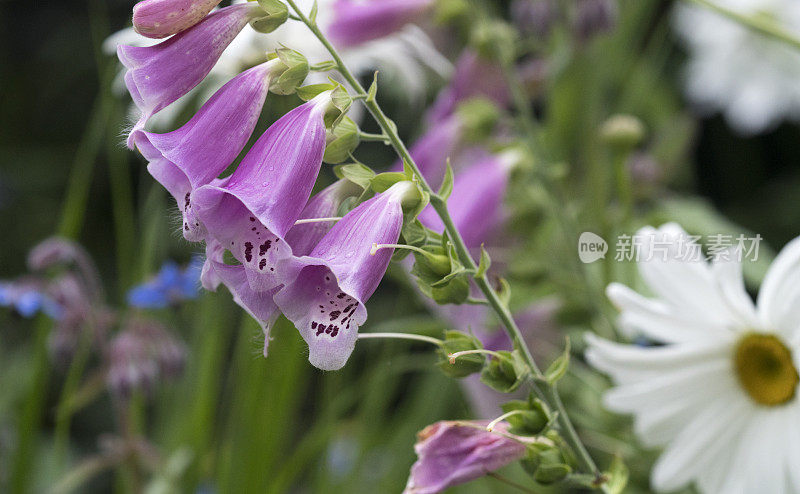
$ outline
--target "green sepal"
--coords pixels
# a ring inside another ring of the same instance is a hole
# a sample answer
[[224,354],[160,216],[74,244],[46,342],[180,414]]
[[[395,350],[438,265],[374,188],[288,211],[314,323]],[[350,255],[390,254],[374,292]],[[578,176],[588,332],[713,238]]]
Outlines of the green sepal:
[[360,131],[356,123],[348,117],[344,117],[338,125],[333,129],[328,131],[328,140],[323,157],[324,162],[333,164],[342,162],[346,160],[360,143],[359,135]]
[[477,278],[483,277],[488,271],[491,265],[491,259],[488,253],[485,249],[483,244],[481,244],[481,254],[478,269],[475,275],[476,279]]
[[607,494],[622,494],[624,491],[629,479],[629,470],[620,456],[615,456],[609,468],[605,473],[605,481],[602,485],[603,492]]
[[288,20],[288,7],[282,2],[278,0],[258,0],[259,7],[264,11],[264,15],[251,21],[250,24],[255,30],[261,33],[271,33]]
[[376,175],[375,172],[368,167],[360,163],[352,163],[350,164],[339,165],[334,167],[334,172],[337,177],[342,179],[346,179],[358,185],[364,189],[370,189],[371,182]]
[[378,87],[377,85],[378,79],[378,71],[375,71],[373,75],[373,80],[368,90],[367,95],[365,102],[370,103],[375,101]]
[[511,393],[520,387],[529,373],[527,366],[521,357],[519,351],[515,350],[514,352],[502,351],[497,352],[498,356],[491,358],[482,371],[480,379],[486,385],[502,393]]
[[398,172],[384,172],[375,176],[371,183],[371,186],[374,191],[379,193],[389,189],[390,187],[399,182],[407,180],[409,179],[404,173]]
[[455,378],[462,378],[481,371],[485,362],[485,358],[483,354],[472,354],[457,358],[454,363],[450,363],[449,355],[458,352],[471,350],[482,349],[483,347],[479,340],[472,335],[453,330],[445,331],[443,340],[444,342],[438,351],[440,359],[437,365],[447,376]]
[[300,53],[294,50],[287,48],[281,48],[276,51],[276,55],[287,68],[281,75],[273,80],[270,85],[270,91],[276,94],[287,95],[292,94],[297,91],[298,87],[307,77],[309,70],[309,66],[306,58]]
[[501,406],[504,413],[515,411],[520,411],[525,412],[509,416],[506,420],[510,424],[509,432],[516,435],[523,436],[536,436],[540,435],[550,427],[554,419],[554,414],[552,414],[546,404],[531,394],[527,400],[513,400],[506,403]]
[[318,84],[314,84],[298,87],[296,90],[298,96],[304,101],[309,101],[323,92],[334,89],[335,85],[327,83],[320,83]]

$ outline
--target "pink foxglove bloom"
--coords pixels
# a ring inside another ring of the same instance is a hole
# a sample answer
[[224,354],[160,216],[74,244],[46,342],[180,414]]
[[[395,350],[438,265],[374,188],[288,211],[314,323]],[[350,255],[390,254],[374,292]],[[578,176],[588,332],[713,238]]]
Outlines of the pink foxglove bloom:
[[278,58],[245,71],[230,81],[218,91],[211,98],[186,125],[172,132],[159,134],[136,129],[132,132],[129,139],[149,161],[148,170],[175,198],[183,215],[183,235],[188,241],[201,241],[205,235],[205,229],[192,212],[191,193],[198,187],[209,184],[223,172],[235,159],[244,147],[251,135],[260,115],[270,84],[271,70],[281,63]]
[[199,188],[192,194],[193,210],[212,237],[222,244],[246,268],[246,273],[254,290],[269,290],[278,286],[279,264],[293,255],[284,238],[299,217],[308,199],[320,169],[325,146],[325,126],[323,117],[331,101],[331,92],[327,91],[289,112],[267,129],[244,158],[236,170],[220,184],[207,185]]
[[457,61],[455,73],[449,85],[439,94],[427,116],[428,122],[433,125],[453,114],[459,103],[471,98],[481,96],[489,99],[501,106],[506,106],[510,99],[509,90],[500,66],[493,61],[482,58],[476,53],[472,51],[465,51]]
[[365,322],[367,314],[364,304],[376,289],[388,266],[393,250],[389,248],[370,253],[374,244],[395,244],[398,240],[403,220],[402,201],[416,187],[409,182],[400,182],[384,192],[363,203],[350,212],[327,233],[307,257],[297,258],[285,272],[288,279],[283,289],[275,295],[275,302],[286,317],[294,323],[309,347],[309,362],[322,370],[336,370],[344,366],[355,346],[359,326]]
[[200,22],[221,0],[142,0],[133,7],[133,28],[140,34],[149,38],[165,38],[183,31]]
[[[441,184],[445,173],[447,160],[454,152],[462,134],[462,125],[459,119],[454,115],[446,118],[429,127],[427,131],[414,142],[409,151],[424,177],[433,188],[437,189]],[[399,171],[403,169],[402,161],[398,160],[393,166],[393,171]]]
[[150,117],[178,99],[200,83],[206,77],[225,49],[248,23],[262,12],[255,1],[227,7],[210,14],[193,27],[154,46],[140,47],[121,45],[117,48],[117,54],[122,64],[126,67],[125,82],[134,102],[142,113],[134,128],[142,128]]
[[[361,189],[351,181],[342,179],[325,188],[310,199],[298,219],[330,218],[336,216],[343,201],[349,197],[360,195]],[[334,221],[318,221],[309,223],[297,224],[286,234],[286,240],[292,249],[294,255],[298,257],[308,255],[329,230],[333,227]]]
[[[508,183],[510,167],[509,161],[502,156],[489,156],[455,175],[452,193],[448,200],[447,207],[458,230],[468,247],[478,247],[488,240],[489,235],[499,227],[504,217],[503,201]],[[436,213],[429,205],[418,217],[422,224],[440,233],[445,227]]]
[[407,24],[420,20],[435,3],[431,0],[375,0],[371,1],[349,0],[336,0],[333,6],[333,19],[328,28],[328,34],[337,45],[343,47],[358,45],[373,40],[387,36],[398,31]]
[[418,442],[414,447],[419,459],[413,464],[404,494],[433,494],[441,492],[450,487],[474,480],[520,459],[525,455],[526,447],[522,439],[515,439],[507,435],[508,424],[504,422],[498,423],[491,433],[484,428],[489,421],[476,421],[472,425],[449,421],[441,421],[427,427],[418,434]]

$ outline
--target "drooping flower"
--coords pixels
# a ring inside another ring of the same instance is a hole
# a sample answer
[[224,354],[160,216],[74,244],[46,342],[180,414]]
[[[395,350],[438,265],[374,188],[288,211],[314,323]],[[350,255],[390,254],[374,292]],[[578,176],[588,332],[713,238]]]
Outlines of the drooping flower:
[[430,126],[434,126],[453,114],[459,103],[470,98],[480,96],[486,97],[500,106],[506,106],[510,98],[508,87],[502,72],[502,68],[494,61],[483,58],[477,53],[466,49],[457,61],[455,71],[449,85],[440,92],[426,116]]
[[[411,99],[418,100],[427,88],[426,80],[430,76],[425,72],[432,70],[441,77],[447,77],[452,69],[450,62],[438,52],[430,38],[418,27],[410,24],[386,36],[355,46],[343,47],[340,52],[346,65],[356,74],[372,73],[377,67],[399,79]],[[284,46],[289,46],[307,56],[311,65],[329,60],[330,56],[324,46],[313,36],[309,36],[307,28],[302,23],[287,22],[267,37],[250,27],[245,27],[222,54],[204,81],[196,90],[201,99],[209,96],[225,82],[244,69],[265,61],[266,55]],[[138,46],[152,45],[153,40],[139,35],[131,27],[115,33],[104,42],[104,51],[113,52],[119,44]],[[324,33],[328,33],[328,24],[336,21],[331,15],[334,0],[319,0],[317,24]],[[188,97],[181,100],[153,117],[150,121],[160,128],[173,120],[184,102],[189,102]],[[307,13],[314,3],[309,0],[297,0],[297,5]],[[326,82],[327,74],[315,73],[309,77],[312,82]],[[234,5],[244,4],[245,0],[233,0]]]
[[184,345],[172,336],[168,330],[156,321],[134,317],[126,321],[125,327],[110,343],[107,351],[108,369],[106,375],[107,386],[119,397],[127,398],[136,390],[151,392],[160,376],[171,377],[180,373],[183,368],[186,351]]
[[[510,156],[498,155],[490,155],[455,174],[452,192],[446,205],[455,225],[468,247],[478,247],[489,240],[490,233],[498,228],[503,219],[503,204],[512,162]],[[417,217],[423,224],[435,231],[442,232],[445,227],[433,207],[429,206]]]
[[181,32],[195,25],[207,15],[222,0],[142,0],[133,6],[133,28],[140,34],[149,38],[164,38]]
[[650,482],[659,491],[674,491],[693,482],[702,493],[738,493],[753,492],[792,493],[800,482],[800,474],[796,467],[800,454],[800,401],[797,395],[800,343],[800,237],[789,243],[775,260],[764,278],[756,305],[744,289],[739,256],[735,252],[708,263],[689,253],[696,246],[680,227],[670,223],[657,230],[649,227],[638,232],[640,273],[656,298],[647,298],[620,284],[609,285],[608,296],[621,309],[620,325],[627,331],[663,345],[647,346],[615,343],[587,334],[589,363],[610,375],[617,385],[605,395],[604,404],[613,411],[634,414],[634,429],[645,446],[666,448],[655,465]]
[[515,438],[507,434],[508,426],[507,422],[499,422],[490,433],[485,428],[489,421],[477,421],[469,423],[450,421],[441,421],[427,427],[418,433],[418,441],[414,448],[419,458],[412,467],[404,494],[433,494],[441,492],[450,487],[477,479],[524,457],[526,450],[526,446],[522,438]]
[[274,73],[284,67],[280,59],[274,59],[239,74],[214,94],[192,118],[187,124],[172,132],[161,134],[136,129],[129,135],[129,143],[135,145],[149,162],[148,171],[173,195],[183,215],[183,235],[188,241],[199,241],[205,237],[205,229],[192,210],[191,193],[198,187],[209,184],[223,172],[235,159],[247,143],[259,118]]
[[357,45],[392,34],[407,24],[420,20],[435,3],[431,0],[391,0],[371,1],[349,0],[336,0],[332,6],[333,14],[332,19],[327,31],[330,37],[337,45],[343,47]]
[[[686,5],[675,5],[674,28],[687,45],[689,56],[685,70],[685,88],[689,97],[703,112],[721,111],[734,129],[745,135],[756,134],[770,129],[784,119],[800,121],[800,88],[796,83],[800,73],[800,60],[795,49],[782,42],[763,36],[736,22],[701,7]],[[734,10],[744,16],[763,17],[775,22],[784,30],[796,36],[800,35],[800,3],[792,0],[776,0],[767,2],[760,0],[715,0],[720,6]]]
[[284,288],[273,298],[283,314],[294,323],[309,347],[309,362],[322,370],[337,370],[343,366],[354,349],[359,327],[365,322],[368,314],[364,304],[376,289],[388,266],[393,250],[388,248],[371,253],[374,244],[395,244],[398,240],[403,220],[402,203],[409,195],[416,192],[416,186],[408,182],[399,182],[386,191],[361,204],[349,213],[326,234],[307,257],[295,258],[284,271],[286,280]]
[[[342,179],[325,188],[311,198],[299,216],[298,220],[335,217],[341,205],[345,199],[358,195],[362,189],[348,180]],[[335,223],[331,221],[320,221],[294,225],[286,236],[286,240],[292,249],[293,255],[298,257],[308,255]]]
[[[425,178],[435,190],[440,186],[444,177],[447,161],[454,153],[462,132],[462,124],[456,115],[451,115],[433,125],[429,126],[428,130],[410,147],[409,152]],[[393,167],[393,171],[401,171],[403,167],[402,161],[398,160]]]
[[168,262],[164,264],[158,274],[152,279],[131,289],[128,294],[128,302],[131,306],[141,308],[164,308],[182,301],[196,298],[198,294],[198,280],[200,275],[201,263],[197,258],[190,265],[183,269],[173,262]]
[[192,195],[193,210],[212,237],[228,250],[246,269],[247,276],[254,290],[270,290],[278,285],[279,263],[292,256],[291,248],[286,244],[284,237],[299,217],[309,197],[320,168],[325,145],[325,130],[324,115],[331,103],[332,91],[326,91],[308,102],[290,111],[271,126],[252,147],[235,171],[220,184],[206,185],[197,189]]
[[128,69],[125,75],[125,82],[134,102],[141,112],[141,116],[135,125],[134,130],[141,128],[151,116],[175,101],[200,83],[210,71],[228,45],[250,21],[258,17],[261,11],[256,2],[226,7],[210,14],[193,27],[174,36],[154,46],[140,47],[121,45],[117,48],[118,57],[124,66]]

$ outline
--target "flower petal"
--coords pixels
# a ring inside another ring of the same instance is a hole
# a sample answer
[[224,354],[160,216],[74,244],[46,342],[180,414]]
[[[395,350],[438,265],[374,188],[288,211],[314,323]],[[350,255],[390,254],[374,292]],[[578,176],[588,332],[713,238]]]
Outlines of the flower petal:
[[800,298],[800,243],[800,236],[785,246],[773,262],[766,275],[759,292],[757,304],[759,318],[766,327],[765,329],[774,330],[794,342],[800,339]]

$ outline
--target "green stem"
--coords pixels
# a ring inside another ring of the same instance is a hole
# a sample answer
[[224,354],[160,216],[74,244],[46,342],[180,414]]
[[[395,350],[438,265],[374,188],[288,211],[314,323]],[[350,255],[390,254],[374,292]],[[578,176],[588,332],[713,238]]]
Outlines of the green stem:
[[361,141],[368,142],[382,142],[388,144],[390,143],[388,136],[384,134],[376,134],[363,132],[359,132],[359,137]]
[[[565,435],[564,439],[576,453],[581,469],[598,477],[600,473],[583,445],[570,421],[553,385],[544,380],[542,374],[524,340],[521,333],[510,312],[488,280],[485,273],[474,277],[476,283],[497,315],[516,348],[521,352],[534,378],[533,385],[539,395],[556,398],[547,401],[558,410],[558,420]],[[399,156],[412,170],[422,190],[430,194],[430,204],[440,217],[462,263],[470,271],[478,273],[478,265],[474,260],[448,212],[445,199],[439,196],[427,182],[404,143],[397,133],[395,124],[385,115],[375,98],[366,97],[364,101],[366,107],[384,133]],[[325,47],[337,65],[341,75],[359,95],[367,95],[366,91],[355,76],[351,73],[336,50],[317,26],[299,9],[294,0],[286,0],[299,17]],[[536,135],[532,117],[526,119],[532,136]],[[519,84],[514,86],[517,93],[521,91]],[[521,93],[514,98],[525,97]]]
[[800,40],[791,33],[785,30],[771,18],[764,16],[751,16],[739,13],[708,0],[684,0],[684,1],[695,4],[715,12],[753,31],[784,43],[796,49],[800,49]]

